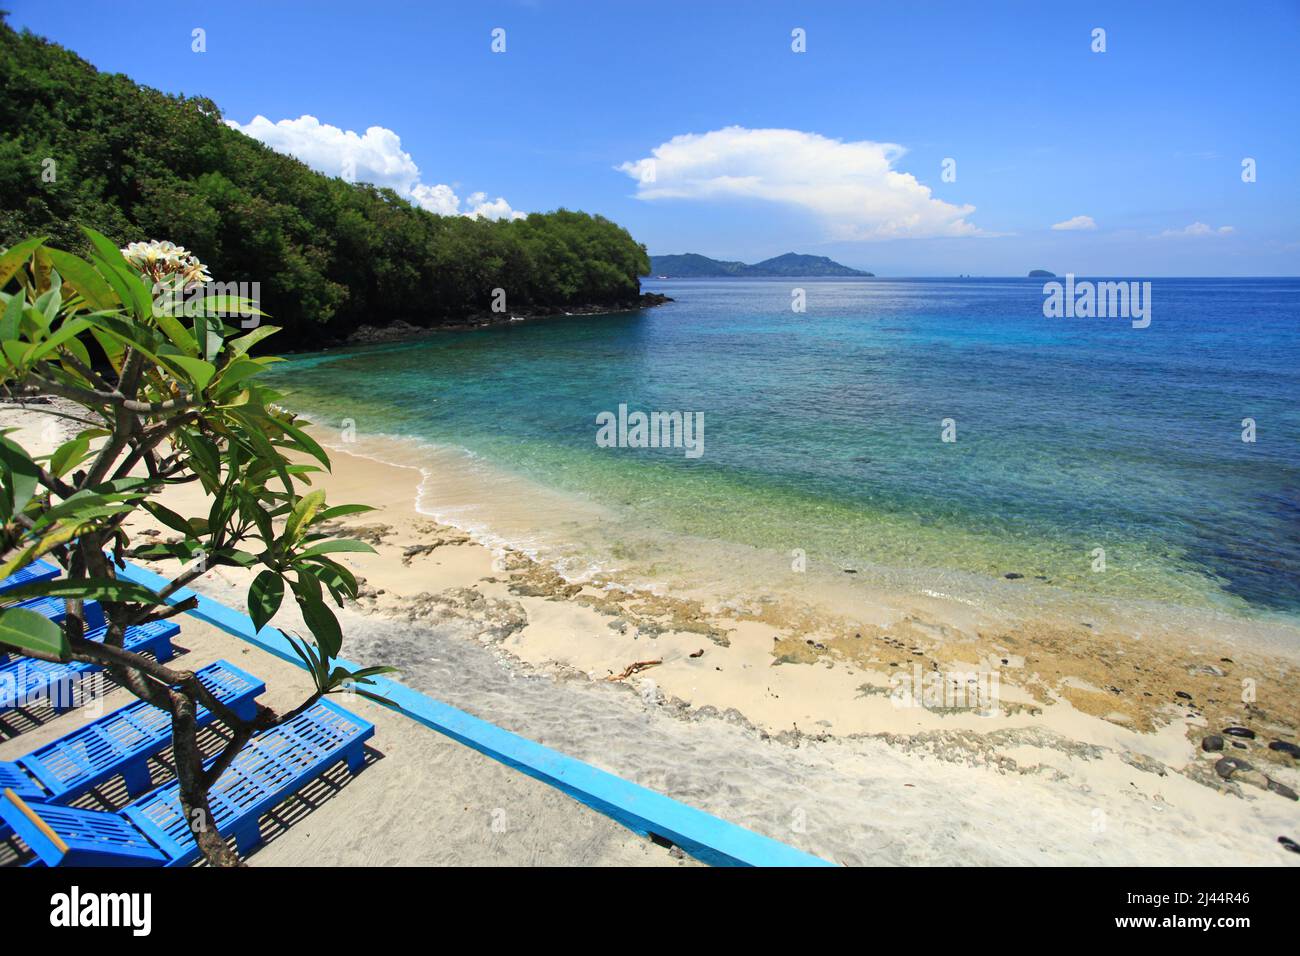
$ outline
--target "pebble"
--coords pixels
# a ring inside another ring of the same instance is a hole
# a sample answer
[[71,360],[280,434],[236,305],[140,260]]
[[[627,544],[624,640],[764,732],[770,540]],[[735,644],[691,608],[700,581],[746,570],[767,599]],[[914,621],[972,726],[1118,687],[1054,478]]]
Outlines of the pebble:
[[1287,850],[1294,853],[1300,854],[1300,844],[1288,837],[1284,835],[1283,836],[1279,836],[1277,842],[1279,843]]
[[1235,726],[1226,728],[1222,731],[1224,734],[1247,739],[1255,739],[1256,735],[1254,731],[1241,727]]
[[1191,695],[1183,691],[1176,691],[1175,696],[1182,699],[1188,700],[1192,699]]
[[1223,749],[1225,741],[1220,735],[1209,735],[1202,740],[1202,749],[1207,752],[1217,752]]
[[1287,754],[1294,758],[1300,758],[1300,748],[1295,744],[1285,741],[1275,740],[1268,745],[1269,749]]
[[1224,779],[1230,779],[1234,773],[1241,771],[1250,771],[1254,769],[1252,765],[1248,762],[1234,757],[1223,757],[1218,760],[1214,767],[1215,771]]
[[1267,784],[1269,790],[1294,801],[1300,800],[1300,795],[1297,795],[1296,791],[1289,787],[1269,777]]
[[1004,578],[1011,580],[1019,579],[1024,577],[1024,575],[1019,573],[1013,572],[1009,572],[1004,574]]

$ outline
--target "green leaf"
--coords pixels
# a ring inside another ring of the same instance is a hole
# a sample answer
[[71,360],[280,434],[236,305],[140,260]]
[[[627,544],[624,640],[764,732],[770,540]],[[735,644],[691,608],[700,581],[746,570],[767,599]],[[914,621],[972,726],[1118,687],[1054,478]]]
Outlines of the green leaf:
[[375,510],[374,506],[358,504],[350,504],[331,507],[320,511],[317,516],[317,520],[322,522],[349,515],[364,513]]
[[55,267],[68,284],[89,303],[92,308],[105,310],[118,308],[121,304],[117,294],[109,283],[88,263],[81,258],[59,249],[47,248],[46,251]]
[[66,342],[73,339],[83,331],[89,328],[89,323],[83,318],[78,317],[65,320],[58,330],[47,339],[33,346],[28,352],[24,360],[24,365],[44,358],[55,351]]
[[302,450],[308,453],[326,467],[330,468],[330,462],[328,456],[315,440],[311,438],[301,429],[289,422],[281,419],[273,419],[275,425],[295,439],[299,444]]
[[295,651],[311,673],[315,674],[317,671],[317,666],[314,651],[311,645],[296,636],[285,635],[291,646]]
[[367,690],[359,688],[353,688],[352,693],[391,710],[401,710],[400,706],[392,700],[388,698]]
[[152,330],[140,323],[101,313],[96,313],[85,316],[85,320],[93,322],[97,340],[100,334],[105,335],[136,351],[156,365],[161,363],[156,351],[163,340]]
[[0,609],[0,643],[23,649],[66,657],[69,653],[68,643],[63,630],[59,625],[38,612],[19,608]]
[[178,437],[191,457],[191,467],[210,485],[214,486],[220,482],[221,470],[219,453],[215,443],[199,432],[186,429],[178,432]]
[[121,302],[131,309],[137,319],[148,319],[153,313],[153,301],[149,294],[149,290],[122,255],[117,246],[99,232],[83,225],[82,230],[90,240],[94,248],[99,271],[114,288]]
[[38,486],[39,468],[21,446],[6,437],[0,437],[0,467],[3,471],[4,478],[3,489],[3,503],[7,518],[21,511],[28,503],[34,495]]
[[233,350],[235,354],[240,355],[247,353],[251,348],[263,339],[279,331],[279,327],[267,325],[262,325],[244,335],[230,340],[228,344]]
[[236,358],[220,372],[219,383],[223,392],[234,388],[247,379],[266,370],[266,366],[260,362],[245,358],[241,356]]
[[[93,368],[94,364],[84,343],[81,339],[74,337],[62,343],[64,351],[69,353],[81,363],[82,367]],[[91,384],[90,380],[79,371],[73,369],[63,356],[57,358],[61,368],[77,382]]]
[[257,575],[249,589],[248,598],[249,613],[254,623],[255,631],[260,631],[279,609],[284,595],[284,579],[278,572],[267,569]]
[[383,665],[361,668],[348,674],[349,678],[357,682],[373,683],[368,678],[388,673],[400,673],[399,669],[394,666]]
[[[314,575],[328,587],[338,606],[343,607],[343,597],[356,599],[358,588],[355,577],[348,569],[326,557],[318,555],[303,560],[311,563]],[[304,567],[299,564],[294,567],[301,572]]]
[[153,591],[135,582],[109,578],[60,578],[52,580],[32,583],[9,590],[4,596],[7,601],[17,601],[35,597],[48,597],[119,602],[132,602],[149,605],[159,604],[159,598]]
[[0,340],[8,341],[18,339],[21,327],[21,321],[25,305],[25,297],[21,290],[9,298],[3,313],[3,317],[0,321]]
[[142,507],[160,522],[166,526],[180,532],[188,538],[197,537],[198,532],[190,520],[167,508],[156,501],[146,500],[141,503]]
[[376,553],[373,547],[363,542],[349,539],[342,539],[314,545],[298,553],[297,557],[302,558],[339,552],[366,553]]
[[210,362],[197,358],[186,356],[165,356],[160,360],[169,367],[174,366],[180,369],[183,375],[194,384],[195,391],[203,391],[216,373],[216,368]]
[[159,310],[155,310],[155,322],[171,342],[186,355],[196,355],[198,350],[193,338],[185,329],[182,323],[174,317],[164,314]]
[[300,595],[299,603],[305,622],[318,643],[323,654],[329,658],[334,658],[340,653],[342,644],[342,634],[337,619],[331,609],[318,597],[310,597],[303,600]]
[[47,237],[38,237],[25,240],[4,251],[0,256],[0,288],[4,287],[14,275],[31,257],[35,250],[41,246]]
[[286,523],[285,532],[285,540],[291,543],[297,540],[302,529],[309,524],[325,500],[325,492],[321,490],[315,490],[299,499]]
[[240,410],[232,412],[232,416],[245,427],[236,433],[246,440],[257,457],[268,463],[275,469],[283,484],[287,493],[292,495],[294,491],[293,483],[283,458],[261,430],[260,423],[256,417]]
[[197,345],[199,357],[209,360],[214,360],[219,353],[223,342],[220,332],[222,324],[218,319],[205,316],[197,316],[194,321],[194,339]]
[[126,348],[117,340],[100,330],[92,328],[91,332],[92,336],[100,346],[109,362],[117,372],[121,373],[121,365]]
[[[36,310],[41,313],[47,325],[52,322],[62,304],[62,297],[59,287],[52,287],[37,298],[33,305]],[[57,272],[52,275],[57,276]]]
[[73,469],[84,460],[89,450],[89,439],[84,433],[61,445],[50,457],[50,468],[55,477],[61,477]]

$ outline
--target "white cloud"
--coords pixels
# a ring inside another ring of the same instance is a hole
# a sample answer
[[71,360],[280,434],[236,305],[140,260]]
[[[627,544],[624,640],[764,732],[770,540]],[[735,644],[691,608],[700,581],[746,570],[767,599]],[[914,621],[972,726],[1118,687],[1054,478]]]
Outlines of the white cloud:
[[503,197],[488,202],[484,193],[473,193],[464,205],[451,187],[443,184],[429,185],[420,181],[420,171],[409,153],[402,149],[400,138],[394,131],[380,126],[369,127],[363,134],[322,123],[314,116],[306,115],[273,123],[259,113],[247,125],[226,119],[227,125],[256,139],[275,150],[296,157],[312,168],[329,175],[389,188],[424,208],[441,215],[460,215],[489,218],[522,218],[523,214],[513,210]]
[[1052,225],[1050,229],[1058,231],[1095,230],[1097,227],[1095,222],[1090,216],[1084,215],[1079,215],[1067,220]]
[[949,203],[932,197],[931,190],[911,175],[892,168],[905,151],[900,145],[867,141],[845,142],[794,129],[751,129],[735,126],[700,134],[681,134],[653,149],[650,156],[615,167],[638,181],[636,197],[645,200],[762,200],[804,209],[824,224],[834,239],[851,240],[987,235],[966,219],[976,207]]
[[1236,229],[1232,226],[1222,226],[1215,228],[1201,222],[1197,221],[1180,230],[1168,229],[1158,235],[1163,238],[1226,236],[1232,234]]

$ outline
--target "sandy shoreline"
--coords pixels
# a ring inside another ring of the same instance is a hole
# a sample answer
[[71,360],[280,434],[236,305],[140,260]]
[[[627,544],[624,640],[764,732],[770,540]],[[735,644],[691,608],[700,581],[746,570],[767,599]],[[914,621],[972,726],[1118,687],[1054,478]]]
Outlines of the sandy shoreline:
[[[415,510],[422,472],[333,449],[334,472],[322,481],[331,503],[364,502],[377,508],[337,529],[375,545],[377,554],[344,556],[364,582],[361,598],[346,616],[345,655],[369,663],[396,663],[409,683],[435,694],[463,693],[465,708],[539,739],[542,726],[609,769],[839,862],[1300,863],[1275,842],[1300,831],[1300,807],[1288,792],[1300,788],[1296,760],[1268,743],[1296,743],[1300,722],[1300,674],[1293,654],[1265,652],[1222,633],[1189,634],[1176,626],[1130,628],[1099,613],[1092,620],[998,619],[937,595],[847,608],[820,594],[715,595],[665,586],[646,591],[605,573],[576,580],[498,541],[492,548]],[[680,778],[646,779],[653,743],[668,761],[689,735],[700,749],[711,726],[715,742],[739,735],[713,762],[734,761],[738,780],[762,765],[771,780],[787,769],[805,791],[804,803],[837,806],[835,794],[862,791],[838,813],[871,812],[869,837],[840,816],[839,835],[785,823],[793,808],[750,793],[764,782],[721,799],[688,773],[693,761],[682,752]],[[570,740],[560,715],[525,712],[485,692],[477,710],[474,683],[445,687],[425,652],[434,638],[468,643],[483,660],[565,689],[608,717],[610,727]],[[0,424],[24,427],[18,439],[37,449],[44,415],[6,406]],[[947,855],[929,833],[987,827],[988,839]],[[1200,740],[1227,727],[1248,727],[1255,739],[1225,737],[1223,752],[1205,752]],[[618,732],[628,721],[650,721],[644,754]],[[239,576],[220,568],[212,585],[238,604]],[[1214,765],[1227,753],[1256,767],[1223,778]],[[1050,846],[1007,847],[1019,834],[1050,838]],[[194,489],[175,489],[173,508],[195,507]],[[572,861],[644,862],[594,855]],[[132,534],[168,531],[139,521]],[[806,762],[835,753],[835,768]],[[971,799],[937,795],[956,785]],[[1197,844],[1180,857],[1167,855],[1190,840]],[[294,846],[294,830],[274,846]]]

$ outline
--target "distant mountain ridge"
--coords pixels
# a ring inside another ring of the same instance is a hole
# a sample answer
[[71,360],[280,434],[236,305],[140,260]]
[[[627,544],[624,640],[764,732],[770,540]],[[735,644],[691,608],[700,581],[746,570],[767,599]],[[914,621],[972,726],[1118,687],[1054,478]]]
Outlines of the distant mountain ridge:
[[687,254],[652,256],[649,275],[677,277],[820,277],[872,277],[873,273],[849,268],[826,257],[789,253],[774,257],[752,265],[737,261],[716,260],[699,254]]

